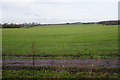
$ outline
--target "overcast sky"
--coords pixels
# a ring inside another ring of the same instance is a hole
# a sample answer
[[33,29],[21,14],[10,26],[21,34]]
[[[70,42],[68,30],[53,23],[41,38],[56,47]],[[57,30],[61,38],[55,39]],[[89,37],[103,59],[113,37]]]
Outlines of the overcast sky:
[[73,22],[89,22],[94,21],[111,20],[117,20],[118,18],[118,1],[120,0],[1,0],[0,3],[0,22],[5,23],[5,22],[9,23],[13,22],[14,23],[34,22],[47,23],[56,23]]

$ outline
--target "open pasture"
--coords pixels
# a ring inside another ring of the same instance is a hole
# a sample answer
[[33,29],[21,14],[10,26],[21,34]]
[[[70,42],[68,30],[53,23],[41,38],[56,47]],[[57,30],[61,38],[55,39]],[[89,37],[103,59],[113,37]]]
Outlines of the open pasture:
[[30,28],[6,28],[2,29],[2,50],[3,56],[9,57],[11,56],[12,58],[17,56],[21,57],[25,57],[29,58],[33,56],[39,57],[50,58],[73,58],[77,58],[81,59],[86,58],[116,58],[119,56],[118,51],[118,26],[116,25],[102,25],[94,24],[84,25],[80,24],[82,25],[48,25],[38,26]]

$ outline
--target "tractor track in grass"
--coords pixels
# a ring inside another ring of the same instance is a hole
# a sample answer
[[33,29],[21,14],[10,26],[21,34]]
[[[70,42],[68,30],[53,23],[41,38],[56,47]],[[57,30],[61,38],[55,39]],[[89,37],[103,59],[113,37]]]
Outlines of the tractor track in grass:
[[[71,59],[73,60],[65,59],[36,59],[35,58],[34,63],[35,61],[34,66],[44,66],[48,67],[48,66],[63,67],[72,67],[87,68],[92,68],[90,67],[97,68],[118,68],[119,66],[119,62],[120,60],[116,59],[80,59],[82,60],[78,59]],[[33,66],[33,59],[3,59],[3,66]]]

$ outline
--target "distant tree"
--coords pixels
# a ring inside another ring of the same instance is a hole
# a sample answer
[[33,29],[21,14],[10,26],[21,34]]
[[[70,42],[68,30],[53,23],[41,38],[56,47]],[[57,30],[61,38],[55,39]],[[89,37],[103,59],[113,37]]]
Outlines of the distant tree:
[[115,20],[117,21],[104,21],[98,22],[98,24],[109,25],[119,25],[119,21]]
[[69,24],[71,23],[67,23],[65,24]]

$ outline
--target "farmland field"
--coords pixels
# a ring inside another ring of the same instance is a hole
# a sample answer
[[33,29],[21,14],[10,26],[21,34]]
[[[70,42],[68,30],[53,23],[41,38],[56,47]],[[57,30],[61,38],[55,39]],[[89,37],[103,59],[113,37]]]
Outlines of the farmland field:
[[30,28],[3,28],[2,31],[2,52],[3,58],[2,77],[5,78],[35,78],[87,78],[118,78],[119,74],[118,73],[120,69],[119,70],[118,63],[118,55],[119,57],[118,50],[118,26],[116,25],[105,25],[91,24],[87,25],[88,24],[84,25],[45,25],[37,26]]
[[20,57],[27,58],[31,58],[33,55],[39,58],[55,58],[59,59],[63,58],[70,59],[75,58],[79,59],[88,58],[118,58],[119,54],[118,53],[118,26],[116,25],[105,25],[91,24],[87,25],[87,24],[85,25],[48,25],[38,26],[30,28],[6,28],[2,29],[2,50],[3,56],[6,56],[6,58],[16,58],[16,56],[20,58]]

